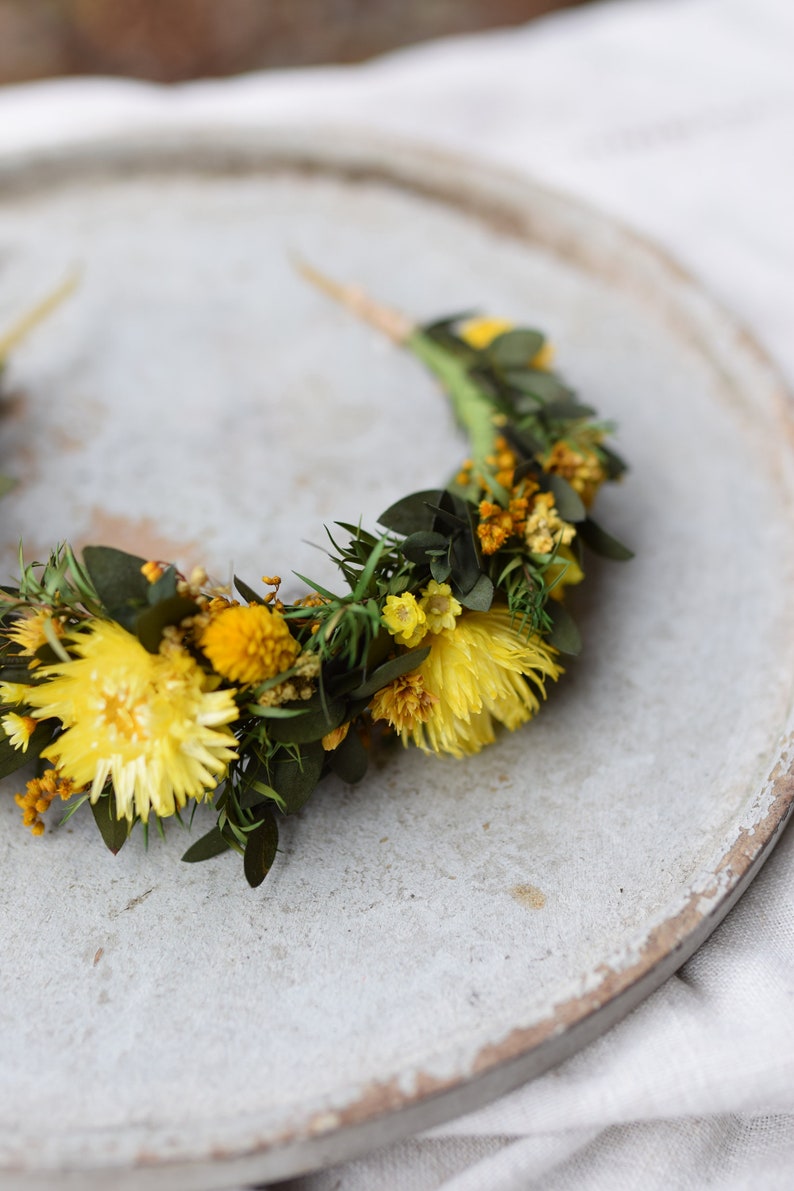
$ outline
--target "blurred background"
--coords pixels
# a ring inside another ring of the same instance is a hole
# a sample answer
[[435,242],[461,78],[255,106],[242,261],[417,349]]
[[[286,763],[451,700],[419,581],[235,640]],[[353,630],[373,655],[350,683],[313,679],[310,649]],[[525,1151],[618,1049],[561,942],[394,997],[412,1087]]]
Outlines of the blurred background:
[[79,74],[122,75],[161,82],[175,82],[197,77],[221,76],[268,68],[360,61],[393,49],[443,35],[521,24],[546,12],[575,5],[583,0],[0,0],[0,84],[19,83],[51,76]]

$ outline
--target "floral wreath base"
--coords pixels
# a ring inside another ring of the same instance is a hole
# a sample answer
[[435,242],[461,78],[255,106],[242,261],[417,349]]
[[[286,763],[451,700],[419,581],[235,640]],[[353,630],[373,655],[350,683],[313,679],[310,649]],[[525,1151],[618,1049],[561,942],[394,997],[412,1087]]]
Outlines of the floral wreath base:
[[[380,738],[393,737],[427,752],[462,758],[493,742],[497,723],[513,731],[537,713],[549,681],[563,673],[559,655],[579,653],[580,635],[564,601],[569,588],[583,581],[583,547],[618,560],[632,555],[592,519],[589,511],[602,482],[619,479],[626,466],[605,440],[611,430],[551,370],[552,349],[541,332],[494,319],[457,316],[418,327],[351,288],[338,286],[305,265],[304,275],[412,352],[442,384],[470,441],[470,455],[448,485],[403,497],[378,517],[383,534],[340,522],[327,537],[348,590],[340,596],[305,578],[308,594],[289,604],[279,599],[280,578],[264,576],[261,592],[235,576],[235,591],[211,583],[202,569],[183,576],[172,563],[136,557],[111,547],[87,546],[79,560],[67,543],[54,548],[46,564],[21,562],[19,583],[2,588],[0,626],[0,777],[35,760],[37,772],[15,798],[33,835],[44,834],[44,816],[55,799],[65,802],[61,823],[88,805],[107,846],[116,854],[139,820],[145,832],[208,801],[217,812],[217,824],[186,851],[184,861],[203,861],[229,849],[242,853],[248,884],[260,885],[278,853],[278,817],[300,811],[326,773],[358,783]],[[23,332],[55,303],[53,298],[0,342],[0,365]]]

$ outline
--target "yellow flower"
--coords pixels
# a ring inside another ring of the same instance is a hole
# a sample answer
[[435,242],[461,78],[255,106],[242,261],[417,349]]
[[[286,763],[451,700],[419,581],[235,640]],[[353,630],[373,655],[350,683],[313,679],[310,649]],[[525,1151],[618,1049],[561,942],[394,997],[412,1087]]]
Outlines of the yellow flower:
[[465,321],[459,328],[460,337],[473,348],[481,350],[489,346],[495,338],[513,329],[513,323],[506,319],[495,317],[475,317]]
[[479,523],[477,527],[477,532],[483,554],[487,556],[495,554],[515,532],[514,520],[510,512],[498,504],[484,499],[479,505]]
[[575,536],[576,531],[574,526],[562,520],[554,503],[554,497],[552,492],[537,494],[531,514],[526,521],[525,538],[529,552],[536,554],[550,554],[556,545],[568,546]]
[[15,794],[15,801],[23,812],[23,825],[28,826],[34,836],[43,835],[45,828],[40,816],[44,815],[56,797],[67,800],[78,791],[74,783],[68,779],[63,778],[58,770],[51,768],[39,778],[34,778],[27,782],[25,794]]
[[281,613],[262,605],[253,604],[249,606],[227,606],[211,619],[199,637],[199,644],[217,673],[232,681],[245,685],[258,683],[290,669],[300,649]]
[[606,478],[606,473],[595,451],[584,446],[576,450],[564,441],[559,441],[541,461],[545,471],[559,475],[568,481],[579,495],[587,508],[591,505],[600,486]]
[[[478,350],[486,348],[499,336],[513,329],[514,324],[504,318],[486,317],[479,317],[467,320],[460,326],[460,337],[471,346]],[[546,341],[531,360],[527,361],[528,366],[543,370],[549,370],[553,362],[554,350],[552,343]]]
[[412,593],[408,592],[400,596],[391,595],[387,597],[381,617],[381,622],[391,635],[402,644],[413,646],[422,640],[426,632],[426,614],[424,609],[417,601]]
[[429,583],[423,590],[420,605],[426,617],[427,629],[435,635],[443,630],[454,630],[456,619],[462,612],[462,606],[452,594],[450,584],[441,584],[431,579]]
[[65,730],[42,754],[57,765],[59,774],[77,787],[90,786],[91,802],[98,800],[108,779],[112,780],[118,817],[131,820],[136,812],[146,822],[151,808],[161,818],[172,814],[190,798],[205,799],[225,774],[228,762],[236,757],[234,736],[227,725],[239,715],[231,691],[213,689],[216,683],[180,645],[164,643],[159,654],[149,654],[135,637],[114,622],[96,621],[74,635],[70,646],[78,657],[41,669],[45,682],[30,689],[27,698],[36,719],[59,719]]
[[[513,730],[533,716],[539,708],[539,695],[545,699],[545,678],[557,679],[562,670],[555,660],[557,651],[537,637],[521,633],[507,608],[499,607],[483,613],[466,612],[457,620],[455,628],[433,636],[429,654],[413,674],[421,680],[421,690],[437,697],[430,707],[422,706],[422,714],[411,714],[411,704],[406,705],[399,731],[405,744],[410,741],[426,751],[451,754],[456,757],[475,753],[494,740],[494,720]],[[390,720],[398,726],[393,712]]]
[[427,722],[435,705],[439,702],[438,697],[425,689],[424,680],[419,671],[413,671],[394,680],[375,694],[370,706],[373,720],[385,720],[399,733],[411,732],[417,725]]
[[30,716],[19,716],[14,711],[10,711],[7,716],[1,718],[2,729],[15,748],[20,748],[25,754],[30,743],[30,739],[38,726],[36,721]]
[[0,722],[5,733],[13,747],[26,752],[31,737],[37,726],[37,720],[29,716],[21,716],[15,713],[9,713],[3,717]]
[[558,550],[552,561],[546,568],[543,575],[544,581],[551,588],[550,597],[561,602],[565,596],[565,588],[580,583],[584,578],[584,573],[572,550],[566,546],[561,546]]
[[351,723],[347,722],[322,737],[321,743],[324,750],[328,752],[333,751],[347,738]]
[[36,654],[37,650],[48,642],[47,632],[48,628],[59,637],[63,635],[63,626],[61,620],[53,618],[49,608],[42,608],[21,616],[13,622],[13,626],[4,631],[4,635],[20,647],[20,652],[28,657]]
[[30,689],[28,685],[22,683],[4,682],[0,682],[0,703],[5,706],[17,704],[24,702]]

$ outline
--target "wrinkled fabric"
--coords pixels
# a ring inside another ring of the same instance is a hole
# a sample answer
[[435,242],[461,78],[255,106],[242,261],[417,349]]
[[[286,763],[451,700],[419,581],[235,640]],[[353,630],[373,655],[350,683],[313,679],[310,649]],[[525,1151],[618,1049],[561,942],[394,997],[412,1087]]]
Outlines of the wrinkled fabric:
[[[659,242],[755,333],[794,388],[794,70],[794,5],[779,0],[617,0],[558,13],[525,27],[432,43],[360,66],[278,72],[167,89],[120,81],[82,80],[39,84],[0,93],[0,155],[50,143],[163,125],[317,123],[402,136],[480,157],[573,193]],[[784,1190],[794,1185],[794,835],[789,832],[731,916],[689,962],[627,1019],[560,1067],[510,1095],[468,1116],[341,1166],[279,1184],[281,1191],[589,1191]]]

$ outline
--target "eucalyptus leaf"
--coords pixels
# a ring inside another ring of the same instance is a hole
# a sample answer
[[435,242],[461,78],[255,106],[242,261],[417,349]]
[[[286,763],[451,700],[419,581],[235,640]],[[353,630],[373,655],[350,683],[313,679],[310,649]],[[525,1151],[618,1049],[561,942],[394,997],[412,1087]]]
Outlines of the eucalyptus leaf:
[[568,522],[578,523],[586,519],[587,511],[579,495],[572,486],[565,478],[551,472],[547,478],[558,512],[562,519]]
[[449,538],[440,533],[431,531],[418,531],[407,536],[401,546],[401,551],[408,561],[421,565],[427,561],[426,556],[428,551],[446,551]]
[[111,547],[99,546],[86,546],[83,551],[83,560],[85,568],[101,602],[111,615],[137,603],[148,603],[149,582],[141,571],[147,560]]
[[529,365],[544,345],[545,339],[544,334],[532,329],[515,329],[497,336],[486,349],[488,357],[501,369],[511,369]]
[[110,794],[101,796],[97,801],[91,804],[92,813],[103,840],[108,848],[114,855],[119,852],[129,836],[132,825],[125,817],[118,818],[116,814],[116,807],[114,795]]
[[297,758],[286,755],[279,759],[273,767],[272,782],[275,789],[283,801],[284,812],[288,814],[296,813],[304,806],[315,789],[320,779],[326,755],[321,743],[317,741],[302,745]]
[[352,727],[346,737],[336,749],[329,752],[328,758],[331,769],[340,779],[349,784],[357,784],[365,775],[368,767],[369,755],[357,731]]
[[135,618],[134,625],[135,632],[141,643],[148,652],[154,654],[158,653],[164,629],[169,626],[178,624],[183,620],[196,614],[199,609],[195,601],[186,596],[174,595],[146,609]]
[[524,368],[505,371],[505,380],[514,388],[526,396],[534,398],[536,403],[543,405],[549,402],[560,401],[573,398],[575,392],[563,384],[557,377],[552,374],[538,369]]
[[439,584],[446,583],[451,574],[452,568],[450,562],[445,558],[434,558],[430,558],[430,569],[432,578]]
[[627,471],[627,465],[620,455],[611,448],[601,443],[598,446],[598,452],[602,459],[606,467],[608,478],[611,480],[615,480]]
[[203,862],[228,850],[230,846],[217,825],[190,846],[181,858],[183,862],[192,863]]
[[271,740],[276,742],[302,744],[318,740],[342,724],[346,717],[347,705],[345,700],[340,698],[328,698],[324,707],[318,695],[314,695],[310,700],[289,703],[279,710],[293,711],[298,713],[288,718],[275,718],[268,722],[268,734]]
[[580,403],[571,397],[548,402],[544,409],[544,415],[549,419],[564,421],[574,421],[591,417],[596,413],[593,407]]
[[581,635],[575,622],[563,604],[552,599],[546,607],[552,621],[552,629],[548,639],[552,645],[563,653],[574,656],[580,653],[582,645]]
[[435,489],[415,493],[403,498],[391,506],[378,517],[379,524],[399,534],[406,535],[419,531],[432,529],[435,515],[433,510],[437,507],[442,495],[442,490]]
[[274,862],[278,847],[278,829],[275,819],[269,815],[248,834],[244,854],[244,871],[247,882],[252,888],[256,888],[263,882]]
[[153,605],[167,599],[173,598],[177,593],[177,572],[175,566],[168,566],[159,579],[149,585],[147,594],[148,602]]
[[561,401],[569,401],[574,399],[575,395],[574,391],[557,378],[554,373],[549,373],[537,368],[526,368],[518,372],[510,372],[506,374],[506,378],[512,386],[528,397],[532,397],[541,404],[545,406]]
[[234,584],[239,594],[250,604],[264,604],[264,598],[260,595],[244,581],[234,574]]
[[613,560],[627,560],[634,557],[634,552],[604,530],[592,518],[588,518],[577,526],[578,535],[594,553]]
[[467,592],[459,591],[457,597],[462,605],[469,610],[485,612],[489,610],[493,602],[494,590],[494,584],[487,574],[481,573],[472,587]]
[[429,653],[429,647],[421,647],[401,654],[375,669],[361,685],[351,692],[351,698],[357,699],[369,699],[378,691],[399,677],[417,668]]

